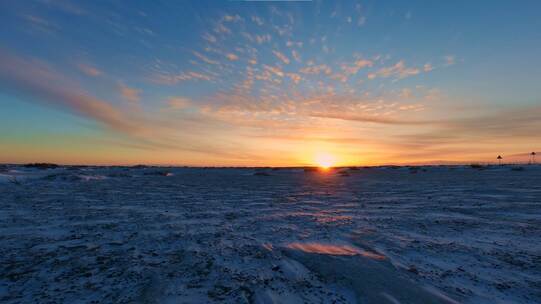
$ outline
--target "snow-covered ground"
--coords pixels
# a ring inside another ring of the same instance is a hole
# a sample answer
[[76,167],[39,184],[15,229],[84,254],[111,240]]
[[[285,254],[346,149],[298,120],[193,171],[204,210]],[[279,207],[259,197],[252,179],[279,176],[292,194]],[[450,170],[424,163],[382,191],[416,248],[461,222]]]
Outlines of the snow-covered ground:
[[368,168],[322,172],[305,172],[301,169],[282,170],[158,168],[60,168],[43,170],[13,166],[0,168],[0,303],[394,303],[541,303],[541,166],[525,166],[521,171],[508,166],[496,166],[481,170],[468,167]]

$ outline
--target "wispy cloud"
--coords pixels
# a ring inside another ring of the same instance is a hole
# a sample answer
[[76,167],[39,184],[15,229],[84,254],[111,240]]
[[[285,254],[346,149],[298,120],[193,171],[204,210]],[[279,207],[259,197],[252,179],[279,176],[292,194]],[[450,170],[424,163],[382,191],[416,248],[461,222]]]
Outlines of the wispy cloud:
[[394,77],[397,79],[402,79],[407,77],[416,75],[420,73],[420,69],[416,68],[408,67],[406,66],[404,61],[401,60],[394,65],[390,67],[385,67],[378,70],[377,72],[368,74],[368,78],[373,79],[377,77],[381,77],[385,78],[390,77]]
[[194,51],[193,53],[196,57],[204,62],[209,64],[216,65],[220,64],[219,61],[213,60],[212,60],[198,52]]
[[119,86],[120,93],[123,98],[127,101],[132,103],[136,103],[139,102],[140,98],[140,94],[141,90],[129,87],[122,83],[120,83]]
[[48,34],[52,34],[56,33],[59,29],[58,25],[54,24],[53,22],[49,21],[44,18],[43,17],[31,14],[23,14],[21,17],[29,24],[31,29],[44,33]]
[[295,50],[292,50],[292,55],[295,60],[296,61],[300,63],[302,61],[301,56],[299,52]]
[[197,72],[192,71],[190,72],[183,72],[176,74],[170,74],[162,73],[156,74],[151,76],[150,79],[153,83],[169,85],[176,84],[180,82],[196,80],[195,81],[201,80],[208,81],[212,78],[208,75]]
[[357,25],[359,26],[363,26],[366,22],[366,16],[363,15],[363,12],[361,4],[357,3],[355,6],[355,10],[357,14]]
[[191,99],[185,97],[175,96],[176,97],[172,97],[167,100],[168,107],[169,109],[180,110],[185,109],[193,105],[193,103]]
[[318,74],[323,73],[327,75],[329,75],[332,73],[332,69],[328,66],[326,64],[322,64],[320,65],[310,66],[302,68],[300,71],[301,73],[308,74]]
[[256,24],[260,26],[264,25],[264,23],[263,19],[258,16],[255,16],[255,15],[251,17],[251,20]]
[[289,58],[287,56],[280,52],[276,50],[272,50],[273,54],[285,64],[289,64],[290,62]]
[[269,34],[265,34],[263,35],[257,35],[256,34],[255,39],[258,44],[266,43],[264,42],[270,42],[272,38],[271,37]]
[[226,22],[238,22],[243,21],[243,17],[242,19],[239,15],[225,15],[222,20]]
[[299,74],[295,73],[287,73],[287,76],[296,84],[298,84],[302,79],[302,78]]
[[78,65],[77,63],[77,68],[82,72],[88,76],[95,77],[102,75],[102,71],[91,65],[83,63],[79,63]]
[[453,55],[448,55],[444,57],[445,62],[445,66],[449,66],[454,65],[456,61],[456,57]]
[[54,106],[65,108],[75,113],[91,118],[104,124],[114,129],[127,132],[136,132],[140,131],[140,126],[128,118],[120,111],[107,102],[96,98],[86,94],[81,90],[75,90],[75,85],[68,86],[67,84],[71,82],[46,64],[39,61],[27,59],[13,55],[5,51],[0,51],[0,78],[2,83],[8,84],[8,88],[20,93],[31,95],[35,100],[49,103]]
[[214,30],[216,33],[220,33],[231,34],[232,33],[230,29],[221,23],[219,23],[214,29]]
[[[181,151],[224,157],[231,157],[235,158],[248,157],[245,152],[235,155],[217,147],[211,143],[202,140],[203,136],[209,129],[216,130],[213,121],[206,118],[204,122],[196,117],[187,117],[183,120],[162,118],[150,118],[138,108],[120,108],[105,100],[94,97],[83,90],[78,85],[44,62],[30,58],[20,57],[0,49],[0,86],[7,91],[25,96],[26,100],[40,103],[90,119],[109,129],[128,136],[134,140],[130,145],[135,145],[141,148]],[[169,107],[179,109],[190,105],[189,100],[179,97],[175,97],[168,100]],[[195,130],[188,133],[177,131],[191,128]],[[128,97],[133,97],[133,91],[126,91]]]
[[212,43],[216,43],[217,42],[217,38],[215,36],[208,33],[204,33],[202,37],[205,41]]
[[434,68],[430,63],[426,63],[423,67],[423,71],[425,72],[429,72],[433,70]]
[[360,69],[367,67],[372,67],[374,63],[370,60],[364,59],[359,59],[357,60],[351,64],[342,64],[341,67],[345,74],[348,75],[353,75],[357,74]]

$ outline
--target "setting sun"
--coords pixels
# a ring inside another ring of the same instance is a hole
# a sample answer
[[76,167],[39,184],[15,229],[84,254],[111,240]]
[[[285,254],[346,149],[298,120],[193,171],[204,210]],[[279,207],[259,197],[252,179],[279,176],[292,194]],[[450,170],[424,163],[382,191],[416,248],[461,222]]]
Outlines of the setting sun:
[[336,159],[333,155],[326,153],[318,153],[315,157],[315,162],[320,168],[327,169],[331,167],[336,163]]

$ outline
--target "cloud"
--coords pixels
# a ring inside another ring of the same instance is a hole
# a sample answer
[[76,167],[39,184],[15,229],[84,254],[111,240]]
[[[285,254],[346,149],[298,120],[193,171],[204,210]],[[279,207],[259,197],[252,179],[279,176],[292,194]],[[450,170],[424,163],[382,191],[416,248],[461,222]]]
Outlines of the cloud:
[[275,50],[272,50],[273,54],[285,64],[289,64],[290,62],[289,58],[287,56],[280,52]]
[[362,8],[361,4],[357,3],[355,6],[355,11],[356,11],[358,15],[357,22],[357,26],[363,26],[366,22],[366,18],[362,13]]
[[120,93],[123,98],[127,101],[132,103],[136,103],[139,102],[140,98],[139,93],[140,95],[140,90],[133,88],[131,88],[127,86],[120,82],[119,87]]
[[253,22],[260,26],[264,25],[264,23],[263,19],[257,16],[252,16],[251,19]]
[[284,72],[278,67],[271,66],[265,65],[263,65],[263,67],[265,70],[270,72],[277,76],[282,77],[284,76]]
[[445,62],[444,66],[450,66],[455,64],[456,60],[455,56],[451,55],[446,55],[448,56],[444,56]]
[[[506,152],[500,149],[505,146],[505,150],[531,149],[533,143],[537,143],[540,136],[541,122],[539,118],[541,114],[541,106],[529,106],[511,109],[500,109],[487,113],[491,110],[485,110],[483,114],[464,118],[454,118],[448,117],[439,121],[431,122],[430,126],[425,128],[400,134],[393,138],[393,144],[401,146],[401,151],[408,147],[414,151],[404,157],[417,157],[423,159],[437,155],[441,157],[463,158],[472,161],[472,155],[478,154],[486,160],[487,153],[492,161],[496,155]],[[504,143],[513,143],[513,148],[504,145]]]
[[239,59],[238,56],[232,53],[228,53],[226,56],[227,59],[231,61],[235,61]]
[[364,59],[359,59],[354,62],[354,63],[349,65],[347,64],[342,64],[341,68],[347,76],[348,75],[355,75],[361,69],[367,67],[372,67],[374,63],[370,60]]
[[217,42],[217,38],[214,36],[208,33],[204,33],[206,34],[203,34],[202,39],[203,39],[208,42],[212,43],[216,43]]
[[[276,93],[276,94],[267,93],[258,97],[233,92],[231,93],[220,93],[210,99],[207,103],[205,113],[219,116],[224,120],[237,123],[241,118],[236,115],[241,115],[243,125],[248,124],[248,116],[255,125],[260,125],[259,119],[262,124],[268,124],[270,119],[276,123],[284,123],[290,126],[292,121],[314,118],[339,120],[355,122],[367,122],[391,125],[429,125],[438,121],[429,120],[404,119],[400,116],[405,113],[412,113],[424,110],[424,106],[419,103],[401,103],[393,102],[399,95],[374,98],[365,98],[352,95],[339,95],[332,93],[316,93],[305,96],[296,94],[292,95]],[[285,76],[290,78],[295,83],[302,80],[301,76],[286,72]]]
[[271,36],[268,34],[264,34],[266,35],[257,35],[256,34],[255,39],[258,44],[266,43],[264,42],[270,42],[271,40]]
[[331,75],[331,79],[337,80],[343,83],[347,82],[349,80],[348,76],[340,73],[336,73],[336,74]]
[[400,97],[405,99],[409,99],[413,97],[414,97],[412,90],[408,88],[404,88],[400,91],[399,96]]
[[395,118],[389,117],[359,114],[355,113],[343,113],[323,112],[321,113],[312,113],[311,116],[314,117],[325,118],[329,118],[349,121],[364,122],[384,124],[391,125],[424,125],[432,123],[432,121],[403,120]]
[[59,29],[59,27],[55,24],[39,16],[27,14],[23,15],[20,16],[27,21],[32,29],[40,31],[44,33],[51,34],[56,33]]
[[529,137],[533,138],[541,136],[541,118],[541,106],[533,106],[517,107],[510,109],[499,109],[490,114],[488,109],[484,114],[474,117],[443,121],[443,129],[439,134],[464,134],[473,135],[477,137],[495,138],[506,137],[510,138],[517,137]]
[[426,91],[424,96],[423,98],[428,101],[436,101],[441,99],[442,97],[442,92],[438,89],[433,88]]
[[332,73],[332,69],[328,66],[324,64],[320,64],[322,65],[310,66],[306,67],[301,69],[300,72],[304,74],[319,74],[323,73],[327,75],[328,75]]
[[426,63],[423,67],[423,71],[425,72],[429,72],[433,70],[434,68],[430,63]]
[[411,76],[419,74],[420,70],[417,68],[406,67],[406,66],[403,60],[401,60],[394,65],[390,67],[386,67],[382,68],[376,72],[368,74],[368,79],[373,79],[377,77],[381,77],[385,78],[390,77],[394,77],[397,79],[402,79]]
[[218,33],[230,34],[232,33],[230,29],[225,26],[221,23],[218,23],[218,24],[214,29],[215,32]]
[[151,76],[150,80],[155,83],[160,84],[171,85],[186,81],[194,81],[203,80],[207,81],[212,80],[210,76],[202,73],[196,72],[190,71],[192,72],[183,72],[176,74],[171,75],[165,73],[161,73]]
[[194,51],[193,54],[198,58],[204,62],[209,64],[216,65],[221,64],[218,61],[212,60],[207,57],[203,55],[198,52]]
[[103,73],[95,67],[87,64],[82,63],[78,63],[77,66],[79,70],[88,76],[95,77],[99,76]]
[[295,50],[292,50],[292,55],[293,57],[297,62],[301,62],[301,57],[299,53]]
[[[26,101],[44,104],[92,120],[109,129],[129,136],[128,144],[147,149],[158,149],[162,152],[168,150],[204,154],[233,159],[249,157],[248,153],[241,152],[239,157],[236,153],[229,153],[230,149],[223,149],[223,143],[215,144],[205,140],[211,129],[214,135],[220,132],[216,125],[218,123],[207,117],[203,120],[199,117],[184,116],[180,121],[177,117],[148,117],[137,108],[120,108],[107,101],[94,97],[86,92],[70,79],[64,76],[49,65],[41,61],[17,56],[0,49],[0,87],[5,92],[17,94],[27,97]],[[184,99],[175,98],[170,100],[170,105],[177,108],[186,105],[188,101]],[[179,130],[193,129],[188,133]],[[243,146],[237,143],[237,147]]]
[[168,108],[171,109],[176,110],[180,110],[185,109],[192,106],[192,100],[188,98],[184,97],[176,96],[177,97],[172,97],[167,100]]
[[298,84],[302,79],[302,78],[299,74],[293,73],[287,73],[287,76],[296,84]]
[[22,15],[23,18],[28,21],[35,25],[42,27],[51,27],[51,25],[49,22],[42,18],[34,15],[30,15],[26,14],[27,15]]
[[286,42],[286,46],[289,47],[293,47],[295,46],[299,48],[302,48],[303,44],[303,42],[301,41],[297,41],[297,42],[289,40]]
[[285,24],[282,26],[274,25],[273,27],[276,32],[277,32],[279,36],[292,36],[292,27],[289,25]]
[[7,85],[6,89],[27,95],[32,96],[34,100],[41,102],[46,102],[56,107],[64,108],[74,113],[91,118],[104,124],[116,130],[127,132],[137,132],[141,131],[140,125],[128,118],[120,111],[107,102],[88,95],[81,90],[77,90],[75,85],[70,85],[71,81],[59,74],[43,62],[22,58],[0,50],[0,79],[2,84]]
[[58,1],[42,1],[42,3],[46,4],[52,7],[63,11],[64,12],[69,13],[75,15],[82,15],[87,14],[87,11],[78,6],[77,6],[70,1],[56,0]]
[[222,19],[223,21],[228,22],[238,22],[244,20],[238,15],[225,15]]

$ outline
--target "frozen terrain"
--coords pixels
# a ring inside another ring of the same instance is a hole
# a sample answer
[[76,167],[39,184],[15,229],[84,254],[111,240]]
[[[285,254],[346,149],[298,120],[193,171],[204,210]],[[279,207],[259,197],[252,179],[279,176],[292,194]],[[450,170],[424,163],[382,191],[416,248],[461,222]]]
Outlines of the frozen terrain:
[[232,169],[64,167],[45,169],[5,166],[0,168],[0,303],[400,303],[541,303],[541,166],[525,166],[521,169],[507,165],[479,169],[461,166],[339,169],[326,172],[305,172],[301,169]]

